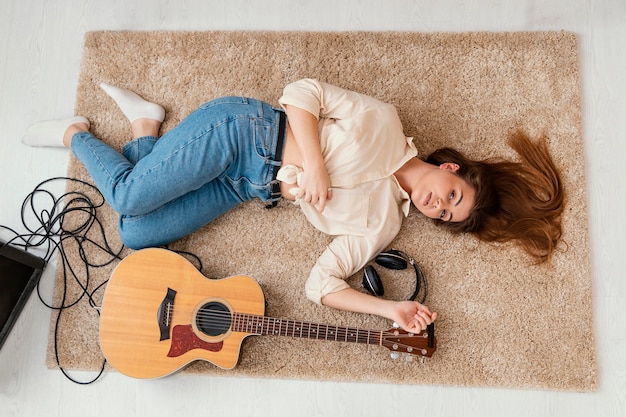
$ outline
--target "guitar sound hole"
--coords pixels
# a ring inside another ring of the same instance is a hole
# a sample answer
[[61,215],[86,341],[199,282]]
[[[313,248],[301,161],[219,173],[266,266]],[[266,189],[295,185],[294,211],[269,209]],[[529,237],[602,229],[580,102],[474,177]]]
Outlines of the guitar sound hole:
[[201,307],[196,317],[196,324],[198,329],[202,332],[210,336],[218,336],[226,333],[231,328],[231,315],[229,309],[224,305],[218,302],[209,302]]

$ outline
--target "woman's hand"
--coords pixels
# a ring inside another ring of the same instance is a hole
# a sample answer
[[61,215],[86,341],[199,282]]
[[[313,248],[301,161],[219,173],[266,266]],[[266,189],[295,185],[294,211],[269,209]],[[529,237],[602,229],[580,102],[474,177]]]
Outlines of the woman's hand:
[[299,191],[296,197],[315,206],[321,212],[324,210],[326,203],[331,197],[331,186],[330,177],[324,163],[320,142],[318,130],[318,121],[316,116],[303,109],[286,104],[285,108],[287,115],[290,130],[293,134],[299,153],[303,160],[296,163],[302,163],[303,171],[298,182]]
[[332,191],[330,187],[330,177],[323,162],[313,167],[307,166],[309,165],[303,167],[303,171],[299,183],[299,192],[297,197],[308,203],[314,205],[320,213],[325,209],[326,201],[332,199]]
[[418,333],[427,328],[427,326],[436,320],[437,316],[437,312],[431,312],[426,306],[414,301],[397,301],[391,308],[391,317],[400,327],[409,332]]

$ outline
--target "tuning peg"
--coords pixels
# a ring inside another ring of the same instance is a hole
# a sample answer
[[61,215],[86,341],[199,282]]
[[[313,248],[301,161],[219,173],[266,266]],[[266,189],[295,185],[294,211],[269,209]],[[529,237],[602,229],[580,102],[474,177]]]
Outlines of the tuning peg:
[[405,361],[408,362],[412,362],[413,360],[413,355],[409,354],[405,354]]
[[392,352],[390,355],[391,359],[395,360],[399,358],[399,353],[397,352]]

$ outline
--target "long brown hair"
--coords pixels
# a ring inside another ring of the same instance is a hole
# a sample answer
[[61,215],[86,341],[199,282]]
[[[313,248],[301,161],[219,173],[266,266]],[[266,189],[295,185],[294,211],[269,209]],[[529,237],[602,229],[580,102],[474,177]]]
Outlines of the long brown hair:
[[540,262],[549,260],[562,235],[561,217],[564,203],[564,194],[559,174],[547,148],[545,135],[533,142],[524,132],[516,131],[510,135],[508,143],[520,155],[520,163],[495,158],[479,161],[470,160],[456,150],[449,148],[438,149],[426,158],[426,162],[437,165],[447,162],[457,163],[461,168],[456,172],[476,190],[475,205],[468,219],[459,223],[435,221],[455,233],[468,232],[487,242],[504,242],[513,240],[527,252]]

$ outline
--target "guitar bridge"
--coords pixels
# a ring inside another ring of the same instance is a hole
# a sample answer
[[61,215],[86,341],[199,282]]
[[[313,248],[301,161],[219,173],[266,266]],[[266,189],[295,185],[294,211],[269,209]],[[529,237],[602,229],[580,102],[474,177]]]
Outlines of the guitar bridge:
[[157,319],[159,327],[160,333],[160,341],[166,340],[170,339],[172,317],[174,304],[174,300],[176,295],[176,291],[168,287],[167,293],[160,305],[158,309],[157,315]]

